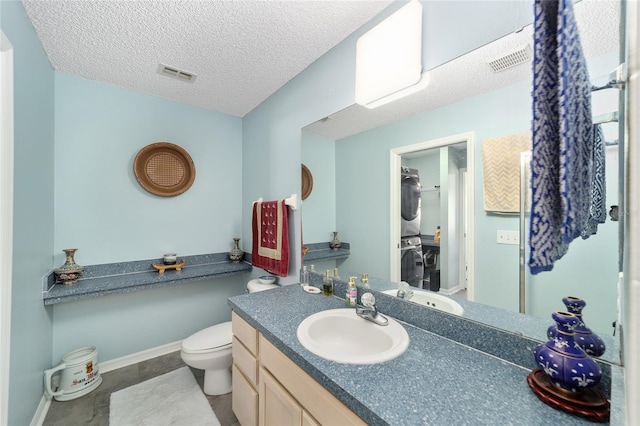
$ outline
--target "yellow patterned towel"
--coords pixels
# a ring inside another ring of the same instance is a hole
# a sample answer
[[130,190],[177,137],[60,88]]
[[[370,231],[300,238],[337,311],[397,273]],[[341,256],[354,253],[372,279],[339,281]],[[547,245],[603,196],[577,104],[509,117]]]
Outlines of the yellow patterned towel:
[[484,180],[484,211],[499,213],[520,213],[520,152],[531,151],[531,132],[524,133],[483,140],[482,147],[482,157]]

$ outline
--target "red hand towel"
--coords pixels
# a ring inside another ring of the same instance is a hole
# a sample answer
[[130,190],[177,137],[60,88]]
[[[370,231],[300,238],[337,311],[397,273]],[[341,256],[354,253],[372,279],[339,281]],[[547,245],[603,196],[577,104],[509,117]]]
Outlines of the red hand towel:
[[273,274],[282,277],[288,276],[289,260],[288,217],[288,208],[283,200],[278,201],[260,202],[255,202],[253,206],[252,227],[253,234],[252,255],[252,265],[258,267],[262,268]]

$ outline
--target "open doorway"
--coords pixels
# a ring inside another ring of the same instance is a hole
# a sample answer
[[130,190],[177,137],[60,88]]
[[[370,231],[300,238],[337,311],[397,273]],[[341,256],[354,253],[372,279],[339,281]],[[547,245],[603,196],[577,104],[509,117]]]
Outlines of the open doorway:
[[[401,199],[401,168],[407,164],[417,167],[421,162],[426,164],[429,157],[437,156],[438,166],[438,182],[434,182],[434,167],[424,166],[423,195],[425,206],[422,229],[420,231],[426,241],[433,237],[436,227],[440,226],[441,239],[437,247],[439,251],[437,263],[439,282],[439,291],[444,294],[452,294],[466,289],[466,298],[473,301],[473,261],[474,157],[473,153],[474,134],[471,132],[397,148],[390,150],[390,223],[390,241],[392,242],[390,264],[391,281],[400,281],[402,268],[402,239],[401,226],[402,222]],[[434,287],[425,286],[426,290]]]

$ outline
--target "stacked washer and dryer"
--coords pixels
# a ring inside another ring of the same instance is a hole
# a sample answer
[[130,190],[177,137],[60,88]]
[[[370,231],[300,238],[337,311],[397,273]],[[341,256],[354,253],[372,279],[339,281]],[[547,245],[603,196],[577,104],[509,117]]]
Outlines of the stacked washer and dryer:
[[420,228],[421,214],[421,197],[422,187],[420,183],[419,174],[418,170],[402,166],[401,172],[401,280],[406,282],[415,287],[423,288],[424,266]]

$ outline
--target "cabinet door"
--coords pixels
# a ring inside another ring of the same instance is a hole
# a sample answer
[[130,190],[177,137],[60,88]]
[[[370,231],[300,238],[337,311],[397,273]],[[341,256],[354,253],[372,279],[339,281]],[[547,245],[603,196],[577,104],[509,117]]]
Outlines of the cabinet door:
[[234,363],[232,373],[232,409],[237,418],[239,423],[243,426],[257,426],[258,422],[258,394]]
[[307,411],[303,410],[302,419],[302,426],[320,426],[320,425]]
[[260,426],[302,426],[302,408],[278,382],[265,370],[261,368],[260,371],[259,399],[260,411]]
[[317,423],[324,425],[348,425],[367,426],[364,421],[285,355],[264,337],[260,335],[259,340],[261,369],[268,370],[297,402],[313,417]]

